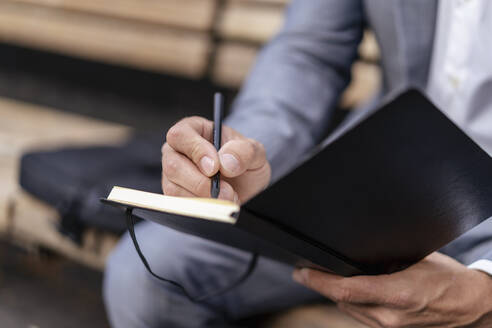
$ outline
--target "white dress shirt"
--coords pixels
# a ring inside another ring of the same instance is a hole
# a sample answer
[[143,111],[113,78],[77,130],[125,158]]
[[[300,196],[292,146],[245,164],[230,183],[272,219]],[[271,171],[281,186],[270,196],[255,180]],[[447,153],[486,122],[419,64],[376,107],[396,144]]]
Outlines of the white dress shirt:
[[[427,92],[432,101],[446,114],[480,146],[492,157],[492,1],[486,0],[446,0],[439,3],[434,47]],[[470,268],[480,270],[492,275],[492,261],[483,259],[471,264]]]

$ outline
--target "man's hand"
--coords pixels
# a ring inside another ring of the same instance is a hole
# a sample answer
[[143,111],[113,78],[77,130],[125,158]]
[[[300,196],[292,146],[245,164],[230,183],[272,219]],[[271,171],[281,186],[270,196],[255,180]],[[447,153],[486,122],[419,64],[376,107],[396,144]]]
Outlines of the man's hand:
[[389,275],[371,276],[362,276],[346,278],[314,270],[306,269],[296,270],[293,275],[295,280],[318,292],[336,302],[341,310],[371,327],[492,327],[492,278],[484,273],[470,269],[450,258],[439,253],[434,253],[415,265],[403,271]]
[[173,126],[167,133],[167,141],[162,148],[162,186],[164,194],[174,196],[199,197],[210,197],[211,185],[211,177],[220,170],[221,177],[219,198],[244,203],[267,186],[270,180],[271,172],[270,166],[267,160],[263,145],[256,141],[245,137],[227,126],[223,126],[222,135],[222,147],[218,153],[212,144],[213,122],[200,117],[190,117],[182,120]]

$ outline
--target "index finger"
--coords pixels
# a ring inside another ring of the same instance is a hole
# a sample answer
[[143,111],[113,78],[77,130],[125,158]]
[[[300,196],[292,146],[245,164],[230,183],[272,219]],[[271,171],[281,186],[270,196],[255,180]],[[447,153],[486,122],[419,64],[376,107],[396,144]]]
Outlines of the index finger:
[[399,306],[400,301],[407,299],[401,293],[405,293],[406,289],[391,278],[391,275],[377,276],[367,276],[343,277],[315,270],[305,268],[295,271],[294,276],[295,280],[316,291],[336,302],[363,304]]
[[180,121],[171,128],[168,132],[166,138],[167,143],[176,151],[190,158],[201,171],[204,174],[209,177],[217,173],[219,166],[219,161],[217,151],[210,141],[212,137],[213,124],[212,122],[200,117],[190,117]]

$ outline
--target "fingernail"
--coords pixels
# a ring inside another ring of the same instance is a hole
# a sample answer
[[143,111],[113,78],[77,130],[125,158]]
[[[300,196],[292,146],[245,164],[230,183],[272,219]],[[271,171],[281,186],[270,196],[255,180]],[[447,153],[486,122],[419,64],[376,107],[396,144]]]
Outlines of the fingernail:
[[303,284],[307,279],[307,269],[296,269],[293,274],[293,279],[297,282]]
[[200,160],[200,164],[202,169],[207,175],[211,175],[213,173],[214,167],[214,162],[210,157],[206,156],[205,156]]
[[237,193],[234,193],[234,201],[235,203],[239,203],[239,197]]
[[235,173],[238,169],[239,171],[239,162],[236,158],[236,157],[230,154],[221,154],[220,157],[221,163],[223,167],[227,170],[232,173]]

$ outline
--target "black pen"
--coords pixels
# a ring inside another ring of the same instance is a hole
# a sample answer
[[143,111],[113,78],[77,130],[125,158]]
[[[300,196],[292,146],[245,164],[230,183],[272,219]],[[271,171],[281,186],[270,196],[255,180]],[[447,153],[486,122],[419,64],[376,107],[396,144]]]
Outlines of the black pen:
[[[214,98],[214,113],[213,136],[213,140],[214,146],[218,152],[222,144],[221,143],[222,122],[223,116],[223,108],[224,104],[223,97],[221,93],[215,93]],[[211,190],[211,198],[217,198],[219,194],[220,190],[220,174],[218,171],[217,174],[212,177]]]

